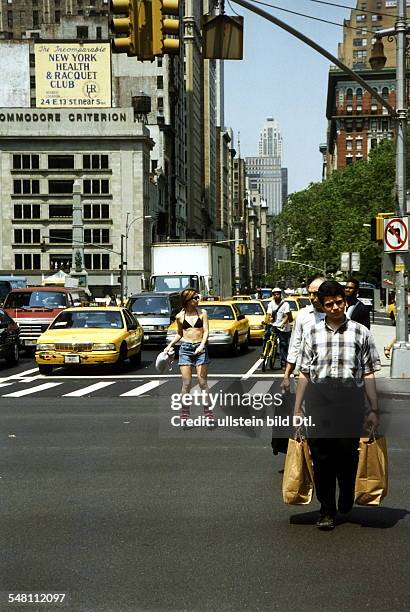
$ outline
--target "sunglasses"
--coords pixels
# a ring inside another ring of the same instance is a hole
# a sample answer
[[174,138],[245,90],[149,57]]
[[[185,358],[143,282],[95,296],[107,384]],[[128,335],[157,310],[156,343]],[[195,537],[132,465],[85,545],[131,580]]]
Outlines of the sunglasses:
[[197,302],[200,298],[200,296],[198,295],[194,296],[190,299],[197,300]]

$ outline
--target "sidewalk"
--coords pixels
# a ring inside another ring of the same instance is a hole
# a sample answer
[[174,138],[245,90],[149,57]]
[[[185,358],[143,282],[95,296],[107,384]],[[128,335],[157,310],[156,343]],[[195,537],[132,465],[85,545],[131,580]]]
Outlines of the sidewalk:
[[377,383],[377,388],[380,394],[385,394],[402,399],[406,396],[410,396],[410,379],[390,379],[390,360],[385,357],[383,348],[395,337],[396,328],[388,324],[383,326],[377,325],[371,325],[371,332],[375,341],[377,349],[379,353],[382,367],[380,371],[376,373]]

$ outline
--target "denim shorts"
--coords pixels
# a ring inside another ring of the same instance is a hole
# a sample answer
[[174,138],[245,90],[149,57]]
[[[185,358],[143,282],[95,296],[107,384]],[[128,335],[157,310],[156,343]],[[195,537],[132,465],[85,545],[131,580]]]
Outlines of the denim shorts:
[[178,365],[189,366],[197,366],[207,364],[209,363],[208,353],[206,345],[202,353],[195,355],[194,354],[195,351],[200,344],[200,343],[181,342],[179,353],[179,358]]

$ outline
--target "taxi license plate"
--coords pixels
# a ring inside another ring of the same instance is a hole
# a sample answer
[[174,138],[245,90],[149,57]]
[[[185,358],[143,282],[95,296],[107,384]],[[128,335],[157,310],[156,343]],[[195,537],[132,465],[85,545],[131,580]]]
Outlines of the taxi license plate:
[[67,363],[80,363],[80,356],[78,355],[66,355],[64,359],[64,362]]
[[144,340],[149,340],[149,335],[144,335]]

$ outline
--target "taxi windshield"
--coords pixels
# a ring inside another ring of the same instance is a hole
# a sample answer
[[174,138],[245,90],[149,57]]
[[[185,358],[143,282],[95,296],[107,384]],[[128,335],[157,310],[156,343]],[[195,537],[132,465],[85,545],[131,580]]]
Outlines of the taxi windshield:
[[305,307],[310,305],[311,303],[309,298],[305,297],[301,297],[299,298],[299,302],[301,306],[301,307]]
[[245,315],[259,315],[264,316],[264,311],[261,305],[259,304],[252,303],[248,303],[244,302],[245,303],[238,303],[237,305],[241,313]]
[[209,320],[234,320],[234,315],[232,309],[228,306],[216,305],[201,305],[201,308],[207,312]]
[[25,292],[13,292],[8,295],[6,304],[8,308],[47,308],[51,309],[56,308],[64,308],[67,306],[65,294],[60,292],[46,291],[39,291]]
[[286,302],[289,304],[290,310],[295,311],[299,310],[298,309],[298,307],[296,301],[291,299],[287,299]]
[[70,329],[87,328],[110,329],[122,329],[124,326],[120,311],[96,311],[83,309],[80,311],[64,311],[57,317],[51,325],[49,329]]

